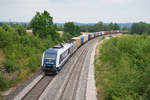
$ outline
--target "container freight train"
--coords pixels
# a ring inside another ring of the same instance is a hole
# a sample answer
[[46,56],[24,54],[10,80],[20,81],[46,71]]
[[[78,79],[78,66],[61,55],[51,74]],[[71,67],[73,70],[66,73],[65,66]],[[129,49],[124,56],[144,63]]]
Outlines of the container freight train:
[[68,41],[65,43],[57,45],[52,48],[50,48],[44,51],[42,58],[42,68],[41,66],[42,71],[46,74],[50,74],[53,73],[57,74],[63,66],[64,64],[75,51],[82,45],[88,41],[99,36],[110,34],[119,33],[118,31],[100,31],[102,32],[87,33],[77,37],[72,38],[72,40]]

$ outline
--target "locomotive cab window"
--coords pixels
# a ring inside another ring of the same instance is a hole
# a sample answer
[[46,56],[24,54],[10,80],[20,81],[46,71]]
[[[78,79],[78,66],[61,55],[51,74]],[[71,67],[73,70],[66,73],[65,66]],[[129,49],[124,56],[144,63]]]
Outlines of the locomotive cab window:
[[46,53],[44,56],[45,59],[56,59],[56,54],[54,54]]

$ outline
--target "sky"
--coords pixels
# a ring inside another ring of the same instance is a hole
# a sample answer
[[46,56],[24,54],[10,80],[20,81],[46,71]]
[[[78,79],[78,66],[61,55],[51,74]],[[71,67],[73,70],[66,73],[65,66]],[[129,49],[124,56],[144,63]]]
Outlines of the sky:
[[29,22],[37,12],[42,12],[45,10],[47,10],[53,18],[53,21],[58,23],[62,23],[70,21],[84,23],[95,23],[99,21],[106,23],[112,22],[117,23],[123,23],[136,22],[143,21],[149,23],[150,23],[150,0],[0,0],[0,21],[6,21]]

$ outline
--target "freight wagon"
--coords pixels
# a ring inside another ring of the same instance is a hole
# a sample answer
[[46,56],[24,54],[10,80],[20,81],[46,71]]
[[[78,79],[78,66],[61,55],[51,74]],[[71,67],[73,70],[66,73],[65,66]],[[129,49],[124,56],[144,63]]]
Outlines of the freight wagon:
[[81,35],[84,37],[84,43],[88,41],[88,34]]
[[71,38],[76,41],[77,48],[78,47],[82,46],[81,45],[81,38],[77,37],[73,37],[75,38]]
[[44,51],[42,58],[42,66],[41,68],[42,70],[45,74],[58,73],[58,71],[62,68],[64,64],[69,58],[77,49],[78,48],[85,43],[90,40],[98,36],[106,35],[111,33],[115,33],[118,31],[100,31],[102,32],[89,33],[82,35],[78,37],[75,37],[65,43],[57,45],[52,48],[50,48]]
[[82,35],[80,36],[79,36],[81,43],[81,45],[83,45],[85,41],[84,38],[84,36]]

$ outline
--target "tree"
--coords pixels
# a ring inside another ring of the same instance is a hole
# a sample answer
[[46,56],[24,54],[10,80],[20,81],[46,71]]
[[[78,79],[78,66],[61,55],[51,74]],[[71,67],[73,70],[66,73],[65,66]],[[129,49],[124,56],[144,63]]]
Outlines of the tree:
[[63,41],[66,41],[72,38],[72,35],[69,33],[64,32],[62,36]]
[[10,28],[7,24],[3,24],[2,27],[5,31],[9,31],[10,29]]
[[113,30],[114,28],[112,21],[108,26],[109,26],[109,30]]
[[94,25],[95,31],[103,31],[104,29],[103,21],[102,23],[101,21],[99,22],[98,23]]
[[129,29],[125,26],[121,29],[123,30],[127,30]]
[[80,31],[83,32],[89,32],[89,30],[88,25],[83,25],[81,26],[80,27]]
[[71,34],[72,35],[74,35],[74,32],[75,26],[73,22],[68,22],[64,24],[64,30],[63,28],[64,32],[67,32]]
[[0,26],[4,25],[2,24],[4,23],[0,22]]
[[146,33],[150,33],[150,25],[143,22],[139,22],[141,23],[134,23],[131,28],[131,32],[132,34],[135,33],[139,34]]
[[64,24],[64,30],[63,28],[64,32],[68,32],[69,33],[73,36],[77,36],[80,35],[80,27],[76,25],[72,22],[68,22]]
[[35,16],[33,18],[30,23],[30,27],[32,28],[34,36],[35,35],[37,35],[41,38],[45,38],[49,35],[53,36],[52,37],[52,39],[57,40],[55,39],[60,38],[58,33],[56,32],[57,28],[55,24],[54,26],[52,19],[53,19],[47,11],[42,12],[44,13],[37,12]]
[[57,31],[63,31],[63,26],[57,26]]
[[74,26],[74,36],[78,36],[81,35],[80,31],[80,27],[78,26]]
[[19,35],[23,35],[27,33],[26,32],[23,26],[19,25],[17,25],[16,28],[16,30]]
[[114,26],[113,30],[120,30],[120,26],[119,25],[115,23]]

